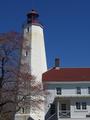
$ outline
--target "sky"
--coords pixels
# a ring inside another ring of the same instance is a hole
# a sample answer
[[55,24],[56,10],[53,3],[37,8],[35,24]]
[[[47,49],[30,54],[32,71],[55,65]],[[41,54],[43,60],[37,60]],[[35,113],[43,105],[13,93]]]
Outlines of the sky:
[[29,10],[34,9],[39,12],[40,17],[41,18],[39,18],[44,27],[44,34],[45,40],[46,52],[47,58],[48,68],[50,68],[54,66],[54,62],[55,58],[59,57],[60,59],[60,66],[63,67],[90,67],[90,0],[0,0],[0,33],[6,32],[13,31],[21,32],[23,23],[26,21],[26,15]]

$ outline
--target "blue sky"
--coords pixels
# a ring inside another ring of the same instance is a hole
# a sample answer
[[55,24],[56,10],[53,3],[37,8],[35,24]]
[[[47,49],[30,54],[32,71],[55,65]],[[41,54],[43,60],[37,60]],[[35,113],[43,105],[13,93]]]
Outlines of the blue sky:
[[39,13],[40,15],[40,19],[44,26],[45,40],[47,57],[48,67],[53,67],[55,57],[59,57],[61,60],[61,66],[64,67],[90,67],[90,0],[43,0],[0,0],[0,32],[14,31],[18,31],[18,32],[22,31],[22,24],[25,22],[26,18],[26,13],[32,9],[32,8],[36,9]]

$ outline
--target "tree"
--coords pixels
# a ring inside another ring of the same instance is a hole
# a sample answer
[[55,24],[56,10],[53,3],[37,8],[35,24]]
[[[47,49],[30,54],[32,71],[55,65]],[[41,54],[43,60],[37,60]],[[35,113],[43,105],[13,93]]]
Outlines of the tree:
[[[20,110],[21,108],[22,112],[26,112],[26,110],[28,110],[30,106],[30,104],[33,104],[33,107],[38,107],[40,110],[40,103],[44,100],[37,96],[42,96],[43,94],[43,90],[41,84],[42,83],[34,84],[35,77],[31,75],[28,71],[26,71],[28,68],[28,63],[20,64],[20,60],[21,54],[20,56],[22,46],[22,42],[25,41],[20,33],[12,32],[7,32],[9,33],[0,34],[0,120],[12,120],[16,112]],[[24,48],[27,49],[29,48]],[[32,90],[32,94],[31,92]],[[23,70],[20,70],[21,69]],[[37,98],[39,99],[36,99]]]

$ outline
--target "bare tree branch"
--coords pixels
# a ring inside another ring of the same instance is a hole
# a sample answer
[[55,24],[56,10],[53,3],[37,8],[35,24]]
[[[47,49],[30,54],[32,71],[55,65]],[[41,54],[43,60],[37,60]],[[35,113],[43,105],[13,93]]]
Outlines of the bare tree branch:
[[[26,64],[20,64],[20,59],[22,43],[27,42],[27,40],[24,40],[21,34],[20,33],[12,32],[8,32],[10,33],[6,33],[0,34],[0,120],[13,120],[8,118],[10,115],[11,117],[11,113],[14,114],[22,108],[26,108],[27,106],[30,110],[30,105],[31,103],[33,107],[38,107],[40,110],[40,105],[43,101],[43,99],[41,99],[41,96],[43,96],[43,89],[41,85],[41,83],[34,84],[36,77],[31,75],[30,73],[24,71],[27,70],[28,70],[29,65],[25,63]],[[23,49],[29,50],[31,49],[27,46],[23,46]],[[22,69],[22,71],[19,70]],[[9,107],[10,105],[11,107],[11,108]],[[3,117],[4,119],[1,118]]]

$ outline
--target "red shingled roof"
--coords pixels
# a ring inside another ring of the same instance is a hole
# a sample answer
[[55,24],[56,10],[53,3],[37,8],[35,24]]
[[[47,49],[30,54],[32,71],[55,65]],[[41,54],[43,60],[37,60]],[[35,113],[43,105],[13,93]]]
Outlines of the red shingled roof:
[[90,81],[90,68],[62,68],[58,69],[54,68],[48,71],[43,74],[42,78],[44,82],[47,81],[45,82],[55,81],[59,82],[62,81],[60,82],[67,81],[65,82],[69,81],[73,81],[71,82],[75,81],[73,82],[78,81]]

